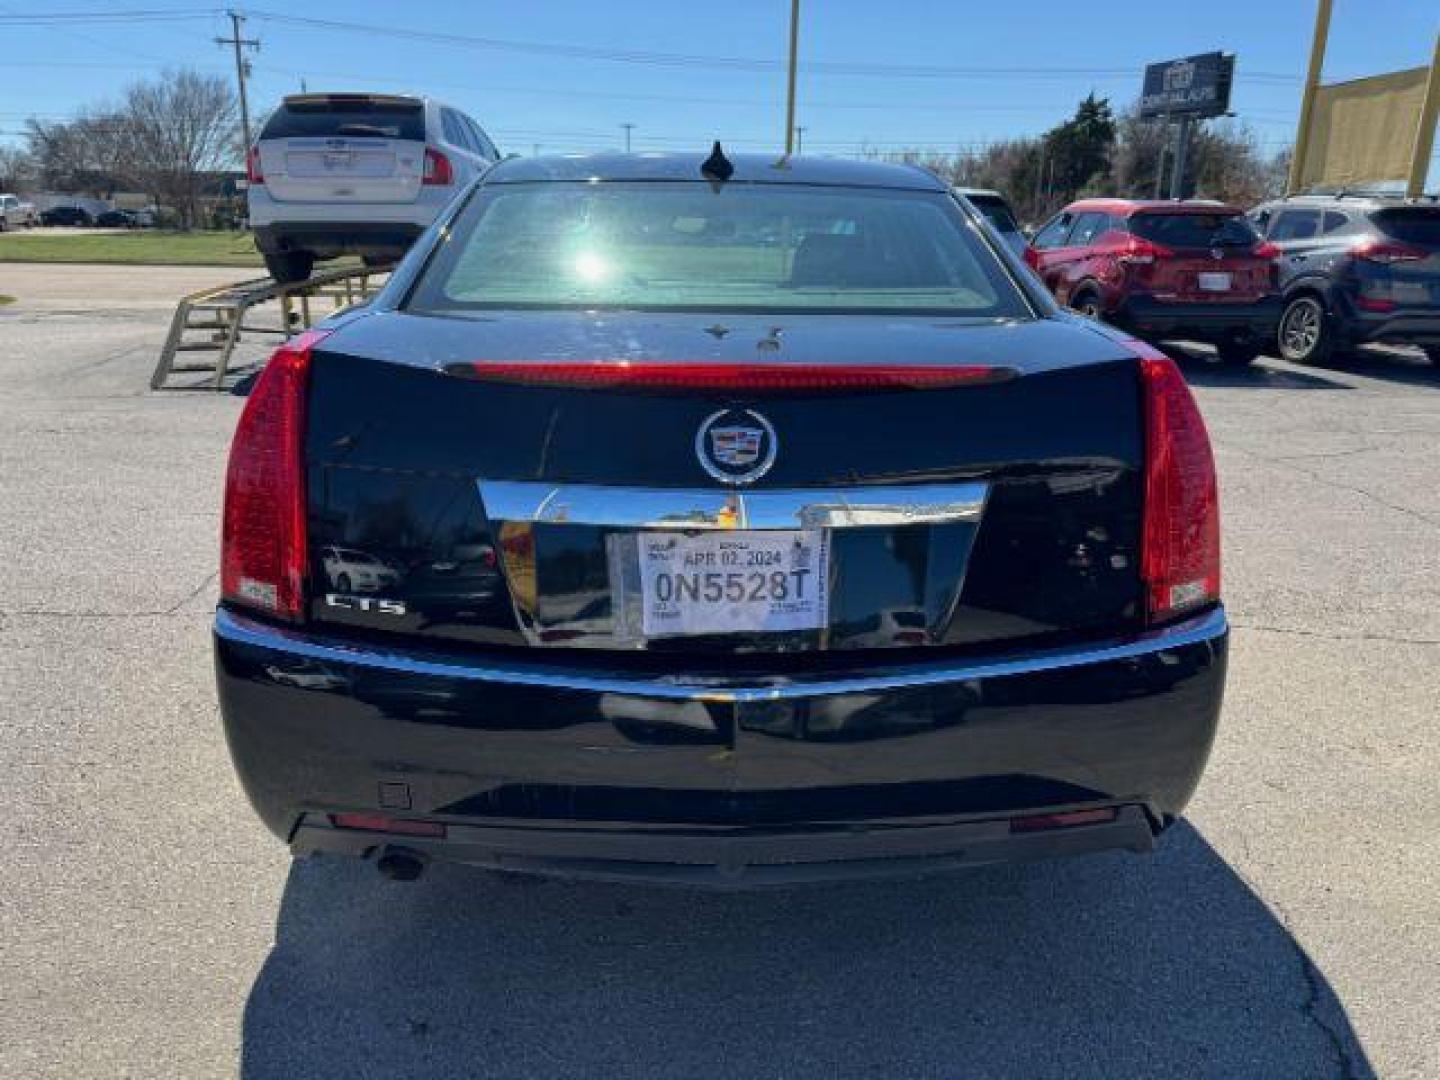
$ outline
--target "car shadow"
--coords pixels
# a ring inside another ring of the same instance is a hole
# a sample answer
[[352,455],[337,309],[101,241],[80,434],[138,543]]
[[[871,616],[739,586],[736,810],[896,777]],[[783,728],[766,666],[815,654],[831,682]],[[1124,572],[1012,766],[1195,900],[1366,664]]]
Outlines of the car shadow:
[[1418,352],[1398,348],[1366,346],[1341,354],[1323,366],[1316,366],[1313,370],[1353,374],[1405,384],[1440,389],[1440,367]]
[[1278,366],[1278,361],[1262,358],[1252,365],[1239,367],[1229,366],[1218,362],[1213,351],[1205,346],[1166,342],[1161,348],[1179,364],[1189,383],[1199,386],[1214,387],[1287,390],[1355,390],[1354,386],[1307,371],[1301,371],[1289,366]]
[[1311,365],[1302,370],[1271,357],[1262,357],[1253,366],[1231,367],[1218,362],[1213,351],[1206,346],[1187,343],[1164,343],[1163,350],[1180,364],[1190,383],[1203,386],[1267,389],[1300,389],[1353,390],[1357,387],[1326,376],[1355,375],[1410,385],[1440,389],[1440,368],[1418,352],[1396,348],[1367,346],[1341,355],[1325,365]]
[[436,866],[417,884],[387,883],[370,864],[322,858],[293,864],[281,903],[276,942],[252,988],[243,1019],[243,1077],[717,1075],[737,1076],[1220,1077],[1374,1075],[1340,1004],[1303,949],[1263,903],[1192,828],[1181,823],[1150,859],[1124,854],[993,868],[919,880],[723,893],[515,878],[462,867]]

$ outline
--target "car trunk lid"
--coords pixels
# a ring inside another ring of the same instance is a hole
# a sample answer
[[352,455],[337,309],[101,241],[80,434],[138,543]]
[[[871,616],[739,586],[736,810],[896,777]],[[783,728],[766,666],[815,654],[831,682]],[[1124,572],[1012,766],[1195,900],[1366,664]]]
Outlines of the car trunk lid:
[[[313,565],[310,617],[319,622],[413,638],[532,648],[603,650],[706,666],[738,654],[819,657],[898,647],[967,646],[1115,629],[1138,620],[1141,429],[1133,356],[1104,332],[1047,321],[791,316],[765,318],[498,312],[481,317],[443,318],[387,313],[357,320],[316,355],[308,437],[311,544],[365,552],[396,571],[375,593],[346,592]],[[1004,377],[942,388],[813,387],[781,393],[757,389],[564,385],[472,378],[465,371],[492,365],[542,367],[607,356],[642,371],[647,363],[849,369],[880,359],[933,372],[952,366],[1005,372]],[[738,559],[774,559],[744,573],[805,571],[826,587],[822,605],[789,609],[797,618],[760,625],[695,621],[682,633],[656,632],[656,580],[643,571],[662,543],[694,572],[689,599],[736,587],[727,577],[725,541]],[[749,414],[761,416],[779,446],[769,471],[740,487],[720,481],[704,467],[706,424],[744,428]]]
[[1173,302],[1228,303],[1251,303],[1275,291],[1274,259],[1239,212],[1218,212],[1208,209],[1167,209],[1136,212],[1127,222],[1131,236],[1138,239],[1142,259],[1130,259],[1135,282],[1160,299]]
[[283,202],[407,202],[415,200],[423,180],[425,148],[424,106],[416,99],[373,95],[308,95],[288,98],[266,124],[257,145],[258,163],[264,184],[274,199]]
[[1370,217],[1379,235],[1361,242],[1355,251],[1362,261],[1361,296],[1377,309],[1423,308],[1440,309],[1440,207],[1408,206],[1378,211]]

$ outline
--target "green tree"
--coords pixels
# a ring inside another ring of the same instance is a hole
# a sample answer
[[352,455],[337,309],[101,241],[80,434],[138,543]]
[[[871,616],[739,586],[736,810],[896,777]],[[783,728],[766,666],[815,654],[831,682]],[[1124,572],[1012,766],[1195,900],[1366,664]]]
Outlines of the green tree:
[[1073,117],[1047,132],[1043,139],[1043,150],[1047,163],[1045,171],[1052,190],[1067,200],[1093,186],[1108,170],[1116,135],[1116,121],[1107,98],[1097,98],[1093,92],[1080,102]]

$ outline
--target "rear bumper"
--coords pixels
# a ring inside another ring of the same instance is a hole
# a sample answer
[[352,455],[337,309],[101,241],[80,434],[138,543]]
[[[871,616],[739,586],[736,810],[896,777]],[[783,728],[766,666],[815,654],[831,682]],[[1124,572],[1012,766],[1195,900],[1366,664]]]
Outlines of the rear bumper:
[[1255,303],[1168,302],[1145,296],[1129,296],[1110,318],[1112,322],[1139,335],[1157,338],[1182,337],[1200,340],[1213,340],[1239,332],[1266,339],[1275,334],[1282,312],[1282,301],[1278,295]]
[[[221,609],[215,627],[217,677],[225,730],[240,778],[262,819],[299,854],[325,851],[367,856],[393,844],[434,857],[518,870],[733,885],[943,869],[968,864],[1110,849],[1145,850],[1189,800],[1208,756],[1221,705],[1228,631],[1223,609],[1126,640],[982,659],[932,660],[870,668],[840,677],[628,677],[580,666],[380,649],[279,628]],[[336,829],[327,815],[343,811],[376,811],[446,824],[444,840]],[[1116,808],[1114,820],[1044,832],[1013,832],[1017,816],[1101,807]]]
[[769,832],[754,830],[673,830],[663,835],[649,835],[631,830],[476,826],[450,826],[443,841],[396,835],[390,838],[332,827],[325,815],[307,815],[293,835],[290,847],[296,858],[323,853],[376,859],[388,850],[403,850],[425,860],[449,861],[500,870],[612,881],[631,881],[742,888],[810,882],[928,874],[981,865],[1122,850],[1148,854],[1155,847],[1156,831],[1143,807],[1117,806],[1114,821],[1033,832],[1014,832],[1008,818],[942,823],[820,827]]
[[1440,346],[1440,308],[1431,311],[1403,310],[1387,314],[1366,313],[1353,309],[1344,322],[1345,335],[1354,343],[1380,343]]
[[309,252],[322,259],[349,254],[401,257],[424,230],[423,226],[407,222],[334,222],[282,221],[268,225],[256,226],[254,230],[256,246],[264,254],[271,255],[294,251]]

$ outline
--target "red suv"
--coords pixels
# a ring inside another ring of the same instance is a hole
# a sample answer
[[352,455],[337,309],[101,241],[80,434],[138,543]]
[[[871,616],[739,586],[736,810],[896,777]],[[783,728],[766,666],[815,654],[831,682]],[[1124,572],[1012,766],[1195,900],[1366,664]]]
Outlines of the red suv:
[[1239,209],[1212,202],[1151,201],[1092,199],[1072,203],[1039,230],[1026,253],[1026,260],[1060,301],[1086,316],[1104,319],[1148,340],[1175,339],[1210,341],[1224,362],[1238,365],[1251,363],[1274,338],[1281,312],[1278,284],[1278,249],[1262,240]]

